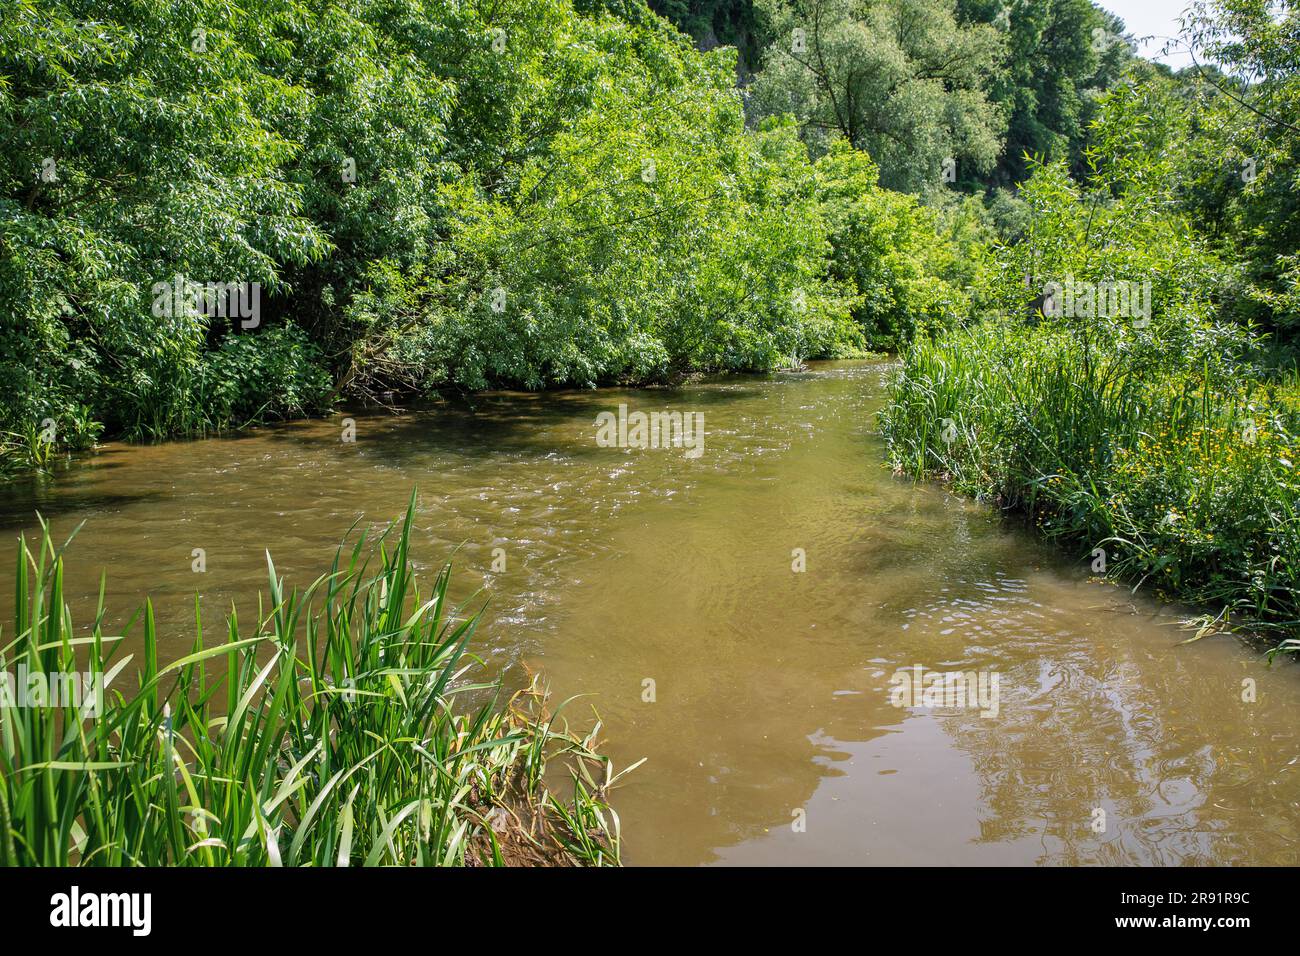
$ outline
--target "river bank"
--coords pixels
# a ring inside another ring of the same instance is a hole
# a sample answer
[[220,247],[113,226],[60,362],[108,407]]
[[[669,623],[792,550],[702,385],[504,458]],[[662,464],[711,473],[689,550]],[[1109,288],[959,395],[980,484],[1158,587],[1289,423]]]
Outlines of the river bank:
[[[205,614],[253,619],[268,548],[289,581],[314,580],[353,521],[380,526],[403,511],[413,484],[420,492],[411,552],[426,571],[452,559],[451,601],[487,603],[470,649],[509,695],[541,673],[558,701],[583,694],[562,712],[576,728],[601,722],[605,753],[618,769],[648,758],[614,793],[625,864],[778,863],[1292,863],[1300,828],[1292,714],[1300,702],[1295,670],[1227,637],[1181,647],[1183,611],[1095,579],[1087,563],[1068,561],[988,508],[932,485],[890,477],[875,424],[893,364],[816,362],[800,373],[706,379],[681,389],[482,394],[469,403],[396,415],[354,415],[356,442],[342,442],[342,419],[302,421],[199,442],[108,447],[54,479],[5,500],[0,522],[8,533],[30,528],[38,507],[61,537],[84,520],[65,588],[78,620],[93,618],[101,568],[108,569],[107,605],[121,610],[152,594],[163,662],[188,654],[196,591]],[[703,413],[706,450],[599,447],[596,415],[619,408]],[[998,673],[998,716],[977,709],[895,706],[892,679],[920,664],[929,672]],[[0,611],[12,618],[10,573],[0,567]],[[1094,810],[1107,810],[1107,832],[1093,832]],[[194,571],[194,548],[205,550],[206,570]]]
[[1242,362],[1170,360],[1167,340],[1154,347],[1137,331],[1116,331],[1114,339],[1092,336],[1068,324],[1047,322],[1029,329],[991,322],[918,342],[907,353],[879,421],[894,468],[915,478],[936,477],[958,491],[1025,517],[1034,530],[1097,573],[1197,606],[1198,634],[1237,629],[1272,647],[1274,654],[1300,649],[1300,479],[1295,466],[1300,420],[1300,393],[1294,373],[1269,374]]

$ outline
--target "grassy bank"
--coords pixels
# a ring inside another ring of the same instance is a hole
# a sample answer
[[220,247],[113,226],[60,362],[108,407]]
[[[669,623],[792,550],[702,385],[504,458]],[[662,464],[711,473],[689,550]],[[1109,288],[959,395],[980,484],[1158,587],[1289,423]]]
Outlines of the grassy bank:
[[[269,581],[258,620],[250,625],[230,613],[223,641],[206,641],[196,605],[196,635],[189,655],[163,666],[151,605],[142,608],[140,655],[120,655],[123,639],[103,633],[103,601],[90,629],[77,631],[63,599],[64,556],[48,535],[18,555],[15,630],[0,637],[0,669],[38,677],[82,673],[109,685],[96,714],[93,695],[21,696],[28,681],[14,682],[0,705],[0,865],[194,865],[237,866],[618,864],[620,824],[605,795],[619,775],[595,750],[595,734],[580,738],[558,722],[535,687],[506,699],[499,684],[472,679],[479,667],[466,650],[480,618],[462,617],[447,605],[448,568],[422,591],[408,554],[414,500],[403,521],[371,548],[363,536],[336,556],[332,568],[301,592],[287,590],[268,557]],[[561,763],[568,769],[567,797],[551,791]]]
[[1146,330],[1065,321],[1007,322],[984,323],[917,343],[907,351],[879,421],[895,468],[903,473],[945,479],[957,490],[1028,516],[1037,528],[1094,570],[1208,608],[1210,615],[1247,624],[1290,651],[1300,647],[1300,525],[1296,435],[1300,433],[1294,376],[1267,377],[1239,360],[1224,358],[1207,338],[1186,345],[1173,341],[1171,327]]

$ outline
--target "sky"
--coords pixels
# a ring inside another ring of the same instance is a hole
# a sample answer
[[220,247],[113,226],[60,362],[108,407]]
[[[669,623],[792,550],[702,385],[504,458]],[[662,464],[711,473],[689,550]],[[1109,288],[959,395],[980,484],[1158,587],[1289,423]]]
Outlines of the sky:
[[1191,64],[1191,60],[1185,50],[1164,55],[1160,51],[1170,37],[1177,37],[1180,32],[1179,18],[1192,0],[1094,0],[1102,7],[1120,16],[1125,22],[1128,33],[1138,38],[1155,35],[1155,39],[1139,45],[1139,53],[1148,58],[1162,62],[1176,70]]

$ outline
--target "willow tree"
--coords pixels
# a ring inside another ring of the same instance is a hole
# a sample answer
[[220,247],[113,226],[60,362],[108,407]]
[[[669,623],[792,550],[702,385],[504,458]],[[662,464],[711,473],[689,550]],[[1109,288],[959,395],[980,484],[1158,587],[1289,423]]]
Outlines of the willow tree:
[[997,29],[987,24],[962,25],[957,19],[954,0],[757,0],[775,38],[764,54],[763,71],[751,91],[751,111],[757,115],[791,113],[798,119],[804,139],[817,152],[839,137],[868,152],[879,165],[883,186],[919,192],[970,173],[987,173],[998,160],[1005,124],[1003,112],[989,100],[988,91],[1002,64],[1004,39]]

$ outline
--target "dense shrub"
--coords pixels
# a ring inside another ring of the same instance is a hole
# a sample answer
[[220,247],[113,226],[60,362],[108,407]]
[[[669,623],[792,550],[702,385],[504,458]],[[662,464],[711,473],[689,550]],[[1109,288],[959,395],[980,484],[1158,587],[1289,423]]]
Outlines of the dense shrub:
[[915,197],[877,188],[878,169],[870,157],[840,141],[816,163],[820,215],[825,221],[831,248],[831,274],[859,294],[853,314],[870,348],[892,350],[905,346],[919,332],[951,327],[975,316],[985,281],[987,235],[977,200],[945,210],[921,204]]
[[[732,48],[704,53],[638,1],[573,5],[569,0],[349,0],[320,11],[277,0],[244,10],[205,0],[160,7],[64,0],[39,5],[9,0],[0,19],[0,356],[0,429],[6,450],[84,446],[102,433],[158,438],[318,410],[329,394],[501,384],[531,387],[663,380],[701,369],[765,370],[807,357],[855,353],[869,341],[887,347],[965,310],[947,268],[922,264],[940,243],[931,218],[910,200],[881,192],[870,160],[841,153],[814,167],[789,120],[774,116],[759,129],[746,129]],[[257,287],[256,321],[234,322],[218,310],[158,310],[158,284]]]
[[286,325],[265,331],[261,336],[231,335],[206,355],[200,376],[200,400],[214,420],[240,424],[264,418],[288,418],[320,413],[328,409],[333,393],[332,383],[324,370],[318,350],[295,325]]
[[151,311],[153,285],[180,275],[198,282],[257,282],[269,293],[279,289],[281,265],[319,257],[328,245],[320,230],[300,215],[300,190],[283,175],[296,148],[263,119],[286,110],[296,92],[262,70],[240,33],[246,17],[205,0],[168,6],[71,1],[46,4],[6,3],[0,16],[0,303],[0,344],[5,382],[0,391],[0,428],[21,433],[36,419],[52,419],[58,443],[82,443],[95,433],[77,410],[89,405],[91,417],[124,434],[181,432],[202,420],[192,386],[208,337],[206,320],[161,319]]

